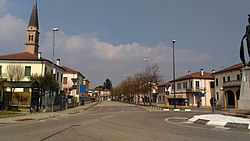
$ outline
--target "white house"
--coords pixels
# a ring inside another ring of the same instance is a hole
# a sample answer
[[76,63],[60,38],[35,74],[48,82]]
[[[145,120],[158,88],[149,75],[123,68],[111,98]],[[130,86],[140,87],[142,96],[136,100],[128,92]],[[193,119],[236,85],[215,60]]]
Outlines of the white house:
[[[60,94],[62,91],[62,80],[63,74],[65,70],[61,67],[60,66],[59,61],[58,59],[58,63],[53,65],[53,62],[45,58],[43,58],[39,52],[39,26],[38,21],[37,4],[36,0],[34,0],[34,3],[30,19],[26,33],[26,37],[25,50],[24,52],[4,55],[0,55],[0,71],[2,79],[7,77],[3,75],[8,73],[6,68],[10,65],[20,65],[24,68],[24,72],[25,78],[19,81],[27,82],[25,81],[30,81],[30,76],[34,74],[37,74],[42,76],[47,73],[53,73],[53,68],[55,68],[55,72],[54,77],[58,82],[60,87],[57,93]],[[1,101],[2,101],[7,97],[11,102],[6,104],[28,107],[31,106],[32,102],[31,88],[27,87],[23,88],[20,86],[16,87],[14,92],[11,96],[7,95],[10,90],[11,89],[7,86],[2,90],[6,92],[6,94],[1,95]],[[43,101],[42,102],[42,106],[47,106],[52,103],[54,102],[55,94],[51,94],[53,95],[46,95],[41,99],[36,99],[36,103]],[[11,80],[7,80],[5,81],[9,81]],[[12,86],[10,87],[13,87],[13,83]]]
[[[84,102],[90,100],[90,98],[88,98],[88,94],[89,82],[80,72],[65,66],[62,67],[66,70],[63,74],[63,89],[67,91],[68,106],[73,106],[80,105],[84,104]],[[75,105],[74,104],[75,101]]]

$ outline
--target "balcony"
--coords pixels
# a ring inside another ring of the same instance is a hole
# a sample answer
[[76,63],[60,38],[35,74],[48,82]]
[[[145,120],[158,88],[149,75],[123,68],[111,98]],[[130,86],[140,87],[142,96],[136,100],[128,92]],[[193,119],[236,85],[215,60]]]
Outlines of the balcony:
[[200,92],[205,90],[203,89],[197,89],[191,88],[193,89],[188,88],[190,89],[186,89],[186,92],[191,93],[195,93]]
[[223,88],[234,87],[240,87],[241,83],[241,81],[239,80],[235,80],[233,81],[224,82],[223,84]]

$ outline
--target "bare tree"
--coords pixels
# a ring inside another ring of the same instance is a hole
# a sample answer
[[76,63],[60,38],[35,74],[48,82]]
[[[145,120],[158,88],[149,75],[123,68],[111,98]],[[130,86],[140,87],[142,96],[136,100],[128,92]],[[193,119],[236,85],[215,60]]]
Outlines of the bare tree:
[[[162,83],[163,79],[163,77],[160,73],[160,69],[158,64],[154,64],[154,65],[148,67],[143,71],[139,73],[137,73],[133,76],[131,75],[124,80],[114,89],[115,93],[113,95],[117,97],[128,97],[130,98],[129,100],[131,100],[131,96],[132,98],[136,97],[138,98],[133,100],[136,100],[133,102],[138,103],[139,103],[139,95],[142,94],[143,94],[144,104],[145,102],[146,94],[150,93],[149,94],[150,100],[151,98],[151,86],[156,85],[159,83]],[[121,98],[117,98],[119,99]]]
[[24,74],[24,67],[21,65],[16,65],[10,64],[12,65],[8,65],[6,68],[6,72],[5,74],[8,80],[13,81],[20,81],[25,77]]
[[[16,65],[10,64],[12,65],[8,65],[6,68],[6,72],[5,74],[8,80],[13,81],[20,81],[25,77],[24,74],[24,67],[21,65]],[[11,87],[11,95],[9,100],[9,104],[11,104],[12,100],[12,94],[15,90],[16,89]]]

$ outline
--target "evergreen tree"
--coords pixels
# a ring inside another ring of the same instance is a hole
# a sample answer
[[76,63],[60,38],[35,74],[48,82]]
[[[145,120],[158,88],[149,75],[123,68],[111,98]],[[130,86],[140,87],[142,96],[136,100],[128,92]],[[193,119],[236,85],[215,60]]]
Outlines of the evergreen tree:
[[112,82],[108,79],[107,78],[103,85],[103,88],[108,89],[112,89]]

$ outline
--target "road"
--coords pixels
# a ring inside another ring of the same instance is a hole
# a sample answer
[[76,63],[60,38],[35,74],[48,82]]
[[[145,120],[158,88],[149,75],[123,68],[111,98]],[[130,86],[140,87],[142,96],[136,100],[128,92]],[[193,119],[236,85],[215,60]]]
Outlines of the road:
[[250,137],[250,131],[243,129],[233,129],[221,127],[217,127],[188,123],[186,120],[194,115],[205,114],[202,112],[168,112],[155,109],[149,107],[145,107],[109,101],[105,101],[100,104],[92,108],[80,113],[64,115],[49,119],[43,120],[24,121],[16,124],[6,125],[0,126],[0,141],[13,141],[17,140],[22,141],[66,141],[70,140],[77,141],[148,141],[204,141],[219,141],[223,140],[227,141],[230,140],[249,141]]

